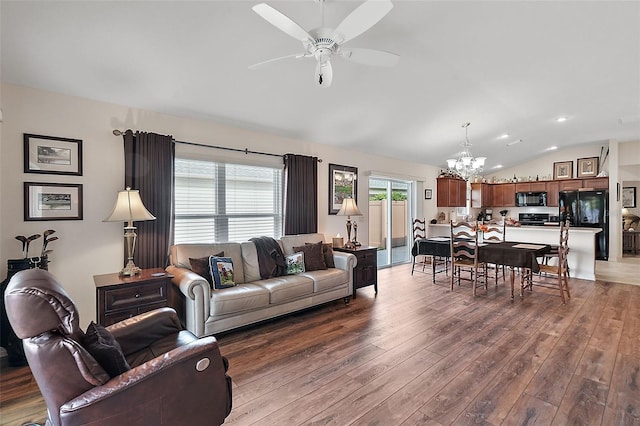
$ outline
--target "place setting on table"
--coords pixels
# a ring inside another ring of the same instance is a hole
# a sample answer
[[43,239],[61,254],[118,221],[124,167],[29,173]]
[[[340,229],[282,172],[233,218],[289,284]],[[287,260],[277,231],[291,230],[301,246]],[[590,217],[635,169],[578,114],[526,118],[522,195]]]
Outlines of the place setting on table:
[[[510,270],[511,297],[514,298],[515,269],[520,268],[530,269],[532,273],[538,273],[540,270],[537,258],[541,257],[545,254],[551,251],[551,246],[547,244],[512,241],[496,241],[484,240],[486,241],[476,243],[479,248],[478,259],[481,262],[507,266]],[[412,256],[414,257],[423,255],[427,256],[450,257],[450,237],[442,236],[436,236],[416,240],[412,248]]]

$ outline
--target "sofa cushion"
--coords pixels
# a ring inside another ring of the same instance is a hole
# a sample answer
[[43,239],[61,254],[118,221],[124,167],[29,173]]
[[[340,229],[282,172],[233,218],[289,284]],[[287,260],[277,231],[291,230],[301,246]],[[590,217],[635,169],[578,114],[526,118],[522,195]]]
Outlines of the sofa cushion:
[[349,277],[349,272],[341,269],[331,268],[331,269],[308,272],[305,272],[299,275],[304,276],[313,280],[313,289],[314,293],[318,293],[348,285]]
[[240,243],[229,242],[231,243],[199,244],[177,244],[170,247],[170,264],[178,267],[190,269],[189,258],[199,258],[211,256],[223,251],[226,257],[232,257],[234,265],[234,277],[237,284],[245,283],[243,263],[241,248]]
[[212,292],[210,302],[210,316],[216,316],[225,315],[262,308],[269,305],[270,295],[268,290],[262,287],[252,284],[244,284],[221,291],[216,291]]
[[300,273],[305,272],[304,256],[304,252],[296,252],[296,253],[286,256],[285,260],[286,262],[286,269],[287,275],[295,275]]
[[[213,288],[213,278],[210,271],[210,256],[205,257],[197,258],[189,258],[189,262],[191,267],[191,270],[206,279],[209,283],[211,288]],[[213,256],[220,257],[224,257],[224,251],[217,253]]]
[[323,248],[323,242],[322,241],[315,243],[311,244],[307,243],[305,245],[294,247],[295,252],[304,252],[305,271],[310,271],[327,269],[327,267],[324,259]]
[[210,274],[213,278],[213,282],[215,289],[220,290],[236,286],[234,275],[234,271],[233,260],[229,257],[220,257],[212,256],[209,258],[210,270]]
[[281,237],[280,241],[282,248],[283,252],[285,256],[293,253],[297,251],[292,248],[303,245],[306,243],[316,243],[319,241],[324,241],[324,235],[320,233],[315,233],[313,234],[285,235]]
[[109,376],[113,378],[131,369],[130,368],[119,344],[111,333],[102,325],[96,324],[92,321],[89,325],[85,334],[82,339],[82,345],[102,367]]
[[254,243],[249,241],[241,243],[242,258],[246,283],[255,281],[261,279],[258,260],[256,247]]
[[310,295],[312,295],[314,290],[314,285],[313,280],[302,274],[271,278],[253,283],[268,290],[270,294],[270,304],[279,304],[294,299]]

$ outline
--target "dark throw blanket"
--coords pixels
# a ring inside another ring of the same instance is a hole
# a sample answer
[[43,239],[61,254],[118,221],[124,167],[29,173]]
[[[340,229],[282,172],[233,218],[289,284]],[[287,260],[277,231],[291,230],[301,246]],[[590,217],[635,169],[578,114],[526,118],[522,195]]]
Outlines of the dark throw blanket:
[[286,275],[286,265],[284,255],[277,241],[270,237],[263,236],[249,239],[256,245],[260,274],[262,279]]

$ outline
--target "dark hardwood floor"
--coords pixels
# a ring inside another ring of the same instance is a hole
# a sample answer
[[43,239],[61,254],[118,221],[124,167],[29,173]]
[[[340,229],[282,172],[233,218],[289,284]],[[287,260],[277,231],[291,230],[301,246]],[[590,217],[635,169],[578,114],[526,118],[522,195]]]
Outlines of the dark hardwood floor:
[[[289,425],[306,424],[430,425],[465,424],[500,425],[636,425],[640,424],[640,286],[570,279],[572,299],[564,307],[555,291],[537,288],[511,303],[508,286],[503,282],[474,298],[468,286],[449,291],[448,279],[442,274],[434,285],[430,275],[418,273],[412,277],[408,265],[379,270],[379,293],[376,298],[372,288],[362,288],[349,306],[337,302],[255,326],[218,336],[222,353],[229,359],[234,385],[234,409],[225,424]],[[2,425],[18,425],[28,421],[44,422],[45,407],[27,369],[2,369],[0,411]]]

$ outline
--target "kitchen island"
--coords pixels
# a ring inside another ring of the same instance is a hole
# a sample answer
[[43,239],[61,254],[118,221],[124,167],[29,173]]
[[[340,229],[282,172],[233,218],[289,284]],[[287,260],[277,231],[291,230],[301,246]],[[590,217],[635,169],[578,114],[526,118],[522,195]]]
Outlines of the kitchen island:
[[[569,264],[571,277],[595,281],[595,254],[596,250],[595,241],[595,235],[603,230],[600,228],[581,228],[571,227],[569,233],[569,238],[568,242],[569,250],[568,260]],[[511,227],[507,226],[505,232],[505,237],[506,241],[513,241],[535,243],[553,244],[557,245],[559,242],[560,226],[531,226]],[[450,236],[450,224],[430,224],[428,231],[428,237],[441,236]]]

